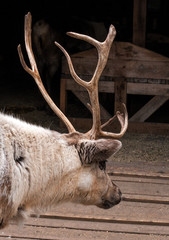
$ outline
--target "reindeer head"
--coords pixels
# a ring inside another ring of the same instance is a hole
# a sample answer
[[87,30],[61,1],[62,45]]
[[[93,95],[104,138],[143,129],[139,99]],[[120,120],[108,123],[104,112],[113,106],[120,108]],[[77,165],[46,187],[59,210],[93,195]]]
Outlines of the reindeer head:
[[76,178],[77,176],[77,186],[76,184],[74,199],[71,199],[75,202],[79,202],[86,205],[95,205],[102,208],[109,208],[120,202],[121,198],[121,193],[117,186],[112,182],[109,176],[106,171],[106,162],[109,157],[120,149],[121,145],[121,142],[117,140],[106,139],[90,140],[81,139],[75,145],[82,165],[81,169],[77,173]]
[[[89,82],[83,80],[76,74],[70,56],[66,51],[59,43],[55,42],[56,46],[60,48],[66,56],[71,74],[74,80],[88,91],[90,99],[90,103],[89,106],[92,113],[93,123],[91,130],[85,133],[81,133],[76,130],[68,119],[54,103],[48,94],[45,89],[38,71],[31,45],[31,15],[29,12],[25,17],[25,44],[31,67],[30,69],[26,64],[23,57],[20,45],[18,47],[18,51],[23,68],[33,77],[43,96],[51,108],[65,124],[69,133],[63,135],[65,140],[66,138],[67,143],[74,146],[82,165],[75,174],[74,172],[67,175],[63,181],[66,186],[67,183],[67,189],[65,195],[68,199],[72,193],[72,202],[79,202],[85,204],[92,204],[102,208],[109,208],[121,201],[121,193],[119,189],[111,180],[106,171],[106,162],[109,157],[121,148],[121,143],[118,139],[122,137],[127,130],[128,122],[127,110],[123,103],[124,113],[117,112],[115,116],[103,124],[101,123],[98,93],[98,85],[99,79],[107,61],[110,49],[116,33],[115,29],[113,25],[110,26],[108,35],[104,42],[100,42],[88,36],[71,32],[68,33],[69,36],[86,41],[96,47],[98,52],[98,61],[96,69],[92,78]],[[121,127],[120,133],[115,133],[103,131],[103,128],[111,123],[116,118],[119,120]],[[76,182],[73,194],[68,183],[72,181]]]

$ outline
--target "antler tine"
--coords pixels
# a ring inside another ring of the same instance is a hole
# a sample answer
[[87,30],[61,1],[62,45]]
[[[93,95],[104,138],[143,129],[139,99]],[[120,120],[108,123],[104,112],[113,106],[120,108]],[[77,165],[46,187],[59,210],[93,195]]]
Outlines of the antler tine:
[[[95,85],[96,84],[93,82],[98,82],[101,74],[107,62],[108,57],[111,46],[116,34],[116,31],[114,26],[112,25],[110,25],[109,31],[106,39],[104,42],[100,42],[95,39],[91,37],[86,35],[73,32],[67,32],[67,36],[68,35],[75,38],[86,41],[87,42],[96,47],[98,51],[98,57],[99,57],[96,69],[95,70],[94,74],[90,82],[87,82],[83,81],[84,88],[85,87],[89,89],[87,90],[92,90],[93,92],[93,85]],[[66,52],[65,56],[67,57],[67,60],[71,61],[70,57]],[[71,67],[69,64],[69,67],[73,68],[72,64],[71,62]],[[64,52],[66,50],[62,49],[60,49]],[[75,80],[76,82],[76,79]]]
[[104,42],[100,42],[95,39],[91,37],[86,35],[73,32],[67,32],[67,35],[75,38],[78,39],[86,41],[97,48],[98,48],[106,42],[110,44],[112,43],[115,37],[116,33],[115,27],[112,25],[110,25],[108,34],[106,40]]
[[[89,37],[86,38],[86,42],[87,41],[91,43],[97,48],[98,54],[98,62],[93,76],[90,82],[91,83],[91,87],[89,91],[88,90],[91,103],[93,120],[93,124],[91,130],[86,134],[89,134],[90,138],[92,138],[96,139],[99,137],[100,137],[101,128],[100,111],[98,91],[98,83],[101,75],[104,69],[107,62],[112,43],[115,37],[116,33],[116,31],[113,25],[110,25],[109,31],[107,37],[105,41],[103,42],[96,41],[96,40]],[[83,39],[84,41],[84,36]]]
[[77,75],[75,71],[70,57],[68,53],[59,43],[55,41],[55,45],[60,48],[60,49],[64,54],[67,59],[67,60],[69,67],[69,68],[71,75],[76,82],[80,85],[86,88],[88,88],[89,83],[83,80]]
[[38,70],[35,59],[32,49],[31,38],[31,26],[32,20],[31,13],[27,13],[29,14],[25,15],[25,27],[24,25],[25,33],[25,45],[28,56],[30,62],[31,68],[28,67],[25,62],[20,45],[18,45],[18,52],[21,63],[25,71],[29,73],[34,79],[38,87],[44,98],[50,107],[54,112],[65,124],[70,134],[71,133],[76,132],[76,131],[73,126],[67,118],[54,103],[48,94],[43,84],[39,73]]
[[115,116],[112,119],[112,120],[111,122],[111,118],[110,120],[101,126],[101,129],[103,128],[112,122],[113,121],[115,117],[117,117],[119,121],[121,126],[121,130],[120,133],[114,133],[103,131],[101,130],[100,132],[100,136],[105,137],[115,138],[118,139],[122,137],[126,131],[128,126],[128,115],[126,107],[127,106],[123,103],[122,105],[124,109],[124,113],[122,114],[119,112],[117,112]]
[[101,125],[100,116],[100,112],[98,92],[98,82],[102,72],[107,62],[108,57],[111,46],[113,41],[116,34],[116,30],[112,24],[109,29],[109,32],[105,41],[104,42],[100,42],[89,36],[72,32],[68,32],[67,34],[72,37],[89,42],[91,44],[97,48],[98,54],[98,62],[94,73],[92,79],[88,82],[87,82],[83,80],[77,75],[75,71],[70,57],[66,50],[58,43],[56,41],[55,43],[63,52],[67,59],[70,71],[71,74],[73,78],[77,83],[86,88],[89,94],[91,105],[93,120],[93,124],[91,129],[87,134],[91,139],[95,139],[100,135]]
[[[107,62],[108,57],[111,46],[116,34],[116,31],[113,25],[110,25],[109,32],[105,41],[104,42],[100,42],[88,36],[80,34],[69,32],[68,35],[74,37],[78,39],[84,40],[88,42],[96,47],[98,51],[98,63],[96,69],[92,78],[90,82],[90,87],[92,88],[88,88],[89,96],[90,96],[91,104],[93,119],[93,124],[92,129],[86,134],[89,134],[91,138],[107,137],[112,138],[120,138],[123,136],[127,129],[128,125],[128,117],[127,110],[125,104],[123,104],[124,112],[123,114],[117,112],[115,116],[108,120],[105,124],[101,125],[100,116],[100,112],[98,96],[98,82],[101,74]],[[113,122],[116,117],[119,121],[121,126],[121,130],[120,133],[114,133],[102,131],[103,128]]]

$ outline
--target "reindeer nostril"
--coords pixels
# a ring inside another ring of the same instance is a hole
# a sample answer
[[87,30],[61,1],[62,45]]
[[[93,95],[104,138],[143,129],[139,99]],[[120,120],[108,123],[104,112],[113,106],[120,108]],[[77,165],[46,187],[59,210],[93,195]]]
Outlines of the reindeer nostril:
[[118,189],[118,194],[121,198],[122,197],[122,193],[120,189]]
[[115,205],[119,204],[121,201],[121,197],[115,201]]
[[0,229],[2,227],[3,223],[3,217],[2,220],[0,222]]
[[122,198],[122,191],[121,193],[120,189],[118,189],[115,201],[115,204],[121,203],[120,202]]

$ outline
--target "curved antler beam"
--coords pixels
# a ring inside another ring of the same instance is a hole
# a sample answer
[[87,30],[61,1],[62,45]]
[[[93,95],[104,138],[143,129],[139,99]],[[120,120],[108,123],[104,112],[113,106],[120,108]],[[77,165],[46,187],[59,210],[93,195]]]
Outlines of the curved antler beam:
[[34,79],[38,87],[44,98],[50,107],[54,112],[65,124],[70,134],[77,131],[75,129],[69,120],[55,104],[48,94],[43,84],[39,73],[38,70],[35,59],[32,49],[31,38],[31,28],[32,18],[30,13],[29,12],[26,16],[25,14],[25,27],[24,25],[25,33],[25,45],[28,56],[30,62],[31,68],[28,67],[24,59],[20,44],[18,47],[18,52],[21,63],[25,71],[29,73]]
[[55,45],[60,48],[60,49],[64,54],[67,59],[67,60],[69,67],[69,68],[71,75],[76,82],[80,85],[86,88],[88,88],[88,84],[89,86],[88,82],[85,81],[80,78],[76,73],[73,66],[72,61],[68,53],[59,43],[55,41]]

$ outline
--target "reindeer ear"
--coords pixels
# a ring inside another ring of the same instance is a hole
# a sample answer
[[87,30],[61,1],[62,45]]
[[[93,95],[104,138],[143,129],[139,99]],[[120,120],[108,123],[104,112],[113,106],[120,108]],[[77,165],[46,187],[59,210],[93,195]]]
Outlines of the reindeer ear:
[[117,140],[107,139],[101,139],[97,140],[89,140],[83,141],[79,143],[76,145],[79,156],[82,163],[83,164],[90,164],[94,162],[98,162],[103,161],[107,159],[112,155],[114,154],[121,148],[122,144],[121,142]]
[[92,157],[93,161],[99,161],[97,162],[102,161],[107,159],[112,155],[113,155],[122,147],[122,143],[121,142],[117,140],[107,139],[98,139],[100,140],[96,140],[95,143],[96,145],[95,150]]

